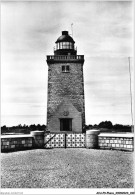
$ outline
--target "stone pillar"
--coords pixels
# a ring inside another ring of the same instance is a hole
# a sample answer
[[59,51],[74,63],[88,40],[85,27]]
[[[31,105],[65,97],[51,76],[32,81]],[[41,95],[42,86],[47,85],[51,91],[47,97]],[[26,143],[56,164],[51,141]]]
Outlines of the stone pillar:
[[34,144],[35,148],[44,148],[44,131],[40,131],[36,130],[38,131],[31,131],[31,135],[33,136],[34,140]]
[[86,131],[86,148],[97,149],[99,147],[98,144],[98,136],[100,132],[99,130],[95,130],[94,129]]

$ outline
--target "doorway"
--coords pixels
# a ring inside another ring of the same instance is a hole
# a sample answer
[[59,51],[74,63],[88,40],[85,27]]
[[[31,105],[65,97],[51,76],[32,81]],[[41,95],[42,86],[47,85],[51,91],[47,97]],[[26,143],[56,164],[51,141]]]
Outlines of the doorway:
[[67,118],[69,119],[65,118],[62,118],[64,119],[60,119],[60,131],[72,131],[72,119]]

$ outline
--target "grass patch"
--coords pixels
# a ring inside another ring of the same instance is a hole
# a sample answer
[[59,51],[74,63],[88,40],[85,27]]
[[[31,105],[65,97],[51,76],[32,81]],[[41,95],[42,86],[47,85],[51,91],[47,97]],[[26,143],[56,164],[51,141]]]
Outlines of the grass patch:
[[24,151],[20,151],[12,153],[2,153],[1,164],[1,172],[2,177],[1,182],[1,187],[4,188],[133,188],[133,153],[129,152],[116,151],[106,150],[98,150],[82,148],[74,148],[62,149],[58,148],[50,150],[42,149]]

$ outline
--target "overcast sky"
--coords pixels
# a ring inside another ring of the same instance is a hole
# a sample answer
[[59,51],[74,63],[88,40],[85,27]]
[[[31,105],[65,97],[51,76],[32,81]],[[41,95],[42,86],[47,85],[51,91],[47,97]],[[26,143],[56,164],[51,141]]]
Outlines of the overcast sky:
[[57,1],[53,2],[2,2],[1,5],[1,89],[2,95],[1,100],[2,106],[1,115],[1,124],[9,126],[21,124],[46,124],[47,100],[47,83],[48,69],[46,61],[46,55],[52,55],[56,40],[61,35],[61,31],[66,30],[71,34],[71,23],[73,23],[73,35],[79,54],[85,56],[84,71],[85,99],[86,117],[86,124],[95,124],[106,120],[110,120],[114,123],[131,124],[130,105],[130,86],[128,57],[131,56],[131,69],[133,70],[133,9],[132,1],[112,1],[114,2],[101,1],[59,2]]

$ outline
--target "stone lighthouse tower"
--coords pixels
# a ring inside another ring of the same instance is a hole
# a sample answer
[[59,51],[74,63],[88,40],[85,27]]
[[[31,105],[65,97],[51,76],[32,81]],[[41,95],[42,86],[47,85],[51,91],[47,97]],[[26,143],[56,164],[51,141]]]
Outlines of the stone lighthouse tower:
[[84,88],[83,71],[84,55],[77,55],[77,51],[75,48],[75,42],[72,37],[68,33],[68,31],[62,31],[62,35],[58,38],[56,42],[56,46],[54,50],[54,55],[48,56],[47,55],[48,73],[48,91],[47,114],[47,130],[51,132],[82,132],[85,124],[85,116],[84,93]]

